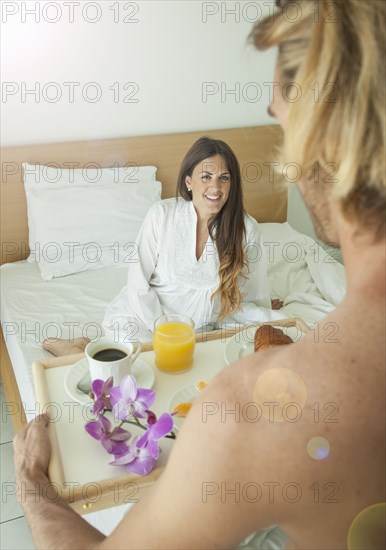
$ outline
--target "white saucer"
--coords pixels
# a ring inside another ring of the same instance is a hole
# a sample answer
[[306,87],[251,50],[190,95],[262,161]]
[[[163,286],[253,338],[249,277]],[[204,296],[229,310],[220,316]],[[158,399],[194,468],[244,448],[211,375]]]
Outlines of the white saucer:
[[[76,401],[83,404],[89,404],[93,402],[90,396],[84,393],[77,388],[77,385],[82,378],[88,373],[88,362],[86,357],[85,357],[70,368],[64,380],[64,387],[69,396]],[[154,369],[144,360],[139,357],[134,363],[132,367],[132,374],[135,378],[139,388],[151,389],[154,384],[155,378]],[[91,378],[90,380],[90,388],[91,386]]]
[[[254,353],[254,339],[255,333],[258,327],[251,325],[233,336],[233,337],[229,339],[225,347],[224,356],[226,364],[230,364],[247,355]],[[290,327],[278,326],[285,334],[292,338],[294,342],[298,341],[303,335],[297,327]]]
[[254,344],[249,342],[237,341],[235,337],[231,337],[228,341],[225,348],[224,355],[225,361],[227,365],[228,365],[247,355],[254,353]]
[[[177,404],[182,403],[193,402],[200,393],[195,384],[191,384],[180,389],[172,396],[169,402],[168,411],[171,415],[174,408]],[[174,422],[174,426],[177,430],[181,429],[185,417],[179,417],[175,415],[173,417]]]

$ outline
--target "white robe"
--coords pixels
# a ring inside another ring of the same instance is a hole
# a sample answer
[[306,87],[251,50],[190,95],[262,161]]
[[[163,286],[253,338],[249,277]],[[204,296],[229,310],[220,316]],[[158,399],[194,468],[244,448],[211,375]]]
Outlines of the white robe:
[[[173,198],[161,201],[153,205],[146,216],[137,239],[136,254],[129,259],[127,284],[109,305],[104,318],[103,325],[106,333],[117,341],[151,340],[155,320],[164,313],[178,313],[186,315],[194,320],[196,331],[211,323],[213,329],[217,323],[220,304],[220,298],[210,299],[219,286],[219,260],[215,243],[209,237],[201,257],[196,260],[196,234],[197,216],[193,203],[180,198],[177,200]],[[228,317],[223,323],[244,323],[268,319],[271,308],[269,282],[261,234],[257,222],[247,214],[245,218],[246,235],[245,249],[249,259],[249,272],[245,277],[239,276],[239,288],[243,295],[242,309]],[[266,311],[262,314],[261,308]]]

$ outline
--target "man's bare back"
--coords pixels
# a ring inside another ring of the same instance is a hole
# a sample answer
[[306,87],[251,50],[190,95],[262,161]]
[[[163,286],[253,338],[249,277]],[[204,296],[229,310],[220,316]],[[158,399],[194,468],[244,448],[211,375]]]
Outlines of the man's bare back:
[[[222,371],[192,408],[160,482],[150,490],[147,499],[134,509],[103,547],[112,548],[121,541],[131,539],[128,548],[148,547],[154,543],[154,537],[141,531],[141,506],[152,517],[160,518],[152,526],[160,537],[160,548],[189,548],[234,547],[246,534],[277,523],[289,536],[288,548],[346,548],[349,529],[358,514],[369,506],[384,500],[384,429],[385,297],[384,280],[378,271],[385,271],[385,249],[383,243],[362,250],[348,247],[346,257],[352,268],[346,299],[336,310],[296,344],[273,349],[246,357]],[[290,370],[303,381],[307,392],[305,405],[289,407],[286,421],[276,422],[278,407],[257,419],[254,409],[256,385],[261,375],[279,369]],[[308,454],[307,445],[314,437],[323,437],[329,442],[329,451],[324,459],[317,460]],[[179,534],[177,546],[167,524],[168,515],[177,523],[185,523],[184,532]],[[355,265],[363,261],[370,267],[365,278]],[[166,515],[161,510],[166,492],[168,504]]]

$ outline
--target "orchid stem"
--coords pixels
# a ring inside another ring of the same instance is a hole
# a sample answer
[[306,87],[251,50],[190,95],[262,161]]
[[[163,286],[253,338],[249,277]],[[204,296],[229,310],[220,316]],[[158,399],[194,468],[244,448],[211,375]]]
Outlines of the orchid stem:
[[[120,427],[125,423],[131,424],[139,427],[144,430],[145,430],[149,429],[147,427],[142,425],[138,420],[134,421],[125,420],[124,422],[123,420],[119,426]],[[172,439],[176,439],[177,438],[175,432],[172,431],[169,435],[163,436],[166,438]]]
[[135,421],[125,420],[126,421],[122,421],[121,425],[125,423],[126,423],[137,426],[144,430],[147,430],[147,427],[142,425],[139,421]]
[[[135,421],[129,420],[122,420],[118,427],[118,429],[122,427],[122,425],[126,423],[137,426],[138,427],[144,430],[147,430],[148,428],[140,423],[138,419],[136,417]],[[177,437],[174,431],[167,435],[163,437],[173,439],[177,439]],[[105,412],[111,412],[111,409],[105,409]]]

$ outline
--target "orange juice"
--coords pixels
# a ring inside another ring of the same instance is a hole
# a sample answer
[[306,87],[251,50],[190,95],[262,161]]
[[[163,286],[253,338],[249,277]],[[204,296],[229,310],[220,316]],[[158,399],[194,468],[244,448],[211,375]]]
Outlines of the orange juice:
[[153,341],[155,356],[155,361],[158,368],[167,372],[178,373],[189,369],[192,364],[193,358],[193,353],[195,345],[195,339],[194,326],[180,321],[167,321],[169,322],[158,324],[156,323]]

